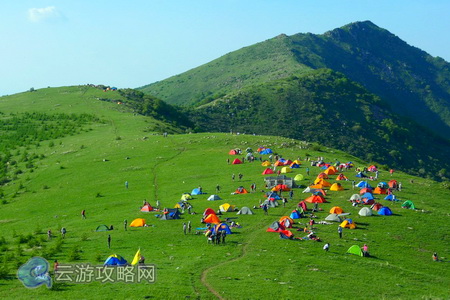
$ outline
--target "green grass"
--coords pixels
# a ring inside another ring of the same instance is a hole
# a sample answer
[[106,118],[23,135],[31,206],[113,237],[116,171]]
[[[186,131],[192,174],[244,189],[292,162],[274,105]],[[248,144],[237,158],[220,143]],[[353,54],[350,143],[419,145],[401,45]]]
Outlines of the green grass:
[[[344,239],[338,239],[337,225],[316,225],[318,237],[331,244],[330,252],[325,253],[320,242],[280,240],[276,233],[267,233],[266,229],[272,222],[289,213],[306,195],[296,188],[294,198],[287,206],[271,209],[268,216],[255,209],[255,215],[237,215],[228,212],[225,217],[235,217],[243,227],[228,237],[226,245],[207,245],[204,235],[182,234],[182,222],[192,221],[194,229],[203,226],[200,222],[201,214],[206,207],[216,209],[224,203],[253,207],[263,199],[263,167],[258,162],[235,165],[227,165],[228,151],[233,148],[268,146],[287,158],[324,156],[327,161],[354,161],[358,167],[370,165],[342,152],[325,148],[320,152],[299,148],[293,140],[275,137],[209,133],[199,134],[171,135],[167,138],[144,131],[152,120],[121,111],[121,106],[94,99],[107,93],[81,87],[68,87],[0,98],[0,112],[38,111],[93,114],[107,122],[89,125],[93,130],[55,140],[52,148],[46,142],[32,151],[47,156],[38,161],[35,171],[27,170],[3,188],[7,203],[0,206],[1,235],[7,243],[1,246],[0,265],[6,258],[10,276],[0,280],[0,298],[44,298],[59,299],[90,298],[100,299],[145,298],[173,299],[185,297],[207,299],[216,298],[201,281],[202,273],[211,287],[225,299],[318,298],[394,298],[411,299],[448,297],[449,274],[447,254],[449,250],[448,230],[449,190],[433,181],[412,177],[399,171],[392,177],[402,182],[405,189],[397,194],[401,200],[412,200],[420,210],[414,211],[401,209],[399,204],[380,200],[384,204],[390,206],[396,215],[391,217],[359,217],[347,200],[354,193],[349,182],[344,182],[345,191],[328,194],[329,203],[320,204],[319,221],[326,217],[330,208],[339,204],[360,225],[354,230],[344,230]],[[89,263],[100,266],[109,254],[118,253],[130,261],[139,247],[146,258],[146,263],[156,264],[157,276],[155,284],[95,283],[87,284],[57,284],[51,291],[45,288],[27,289],[15,277],[16,268],[33,255],[42,255],[51,262],[56,259],[62,263]],[[181,220],[159,221],[153,213],[145,214],[138,210],[145,198],[153,205],[158,198],[164,206],[173,207],[183,192],[189,192],[200,185],[207,194],[195,197],[191,202],[197,215],[183,215]],[[344,253],[352,244],[369,245],[372,258],[355,257]],[[46,231],[50,229],[57,234],[62,226],[67,227],[67,236],[58,250],[58,238],[46,241]],[[123,219],[130,221],[143,216],[151,227],[123,229]],[[254,181],[259,192],[243,195],[230,195],[241,184],[248,189]],[[27,242],[21,244],[21,256],[17,255],[17,242],[31,234],[41,245],[42,249]],[[221,185],[221,201],[205,201],[217,184]],[[81,260],[69,261],[70,254],[74,247],[80,248]],[[113,232],[93,232],[101,224],[114,225]],[[311,175],[304,180],[304,186],[312,181],[321,170],[311,167]],[[447,262],[435,263],[430,258],[435,250]],[[231,174],[244,173],[243,182],[232,182]],[[380,180],[391,180],[388,172],[382,170]],[[107,234],[112,236],[111,250],[107,248]],[[305,173],[305,165],[290,174]],[[82,209],[86,210],[87,219],[83,220],[80,214]],[[296,238],[305,235],[294,230]],[[354,170],[346,174],[353,179]],[[129,188],[125,189],[124,182],[129,181]]]

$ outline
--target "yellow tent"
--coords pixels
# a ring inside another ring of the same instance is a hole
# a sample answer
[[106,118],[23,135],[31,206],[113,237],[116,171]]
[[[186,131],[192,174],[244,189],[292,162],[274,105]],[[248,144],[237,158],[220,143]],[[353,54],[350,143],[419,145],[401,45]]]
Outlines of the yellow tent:
[[288,167],[284,167],[281,169],[281,173],[291,173],[292,171],[292,169]]
[[316,178],[316,180],[314,182],[315,185],[319,184],[323,186],[324,187],[330,187],[331,185],[332,184],[328,182],[321,178]]
[[294,160],[293,163],[295,163],[299,165],[301,165],[301,161],[297,160]]
[[337,169],[333,166],[331,166],[327,168],[324,172],[325,173],[328,175],[333,175],[337,173]]
[[264,161],[261,165],[264,166],[268,167],[266,166],[271,166],[271,165],[270,161],[266,161],[268,160]]
[[141,259],[140,248],[139,248],[134,257],[133,262],[132,260],[131,265],[136,265],[139,261]]
[[334,207],[330,209],[330,214],[338,214],[338,215],[343,213],[344,212],[343,209],[337,206]]
[[143,227],[146,223],[145,219],[141,218],[136,218],[138,219],[133,220],[130,225],[130,227]]
[[304,179],[304,176],[302,174],[298,174],[294,177],[294,181],[300,181]]
[[225,204],[219,206],[220,211],[223,212],[231,212],[235,210],[235,205],[230,205],[229,203],[225,203]]
[[192,197],[189,193],[186,193],[182,194],[180,201],[181,200],[186,200],[184,201],[188,200],[191,200],[192,198]]
[[347,219],[343,221],[340,225],[340,227],[345,228],[354,229],[356,228],[356,224],[354,222],[350,223]]
[[340,183],[334,183],[330,188],[331,191],[343,191],[344,189]]

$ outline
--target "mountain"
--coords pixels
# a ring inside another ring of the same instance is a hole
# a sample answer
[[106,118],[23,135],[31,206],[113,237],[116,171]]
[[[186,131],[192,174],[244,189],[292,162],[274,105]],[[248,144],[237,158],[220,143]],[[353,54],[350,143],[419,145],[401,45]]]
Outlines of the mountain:
[[311,34],[281,35],[263,42],[232,52],[208,63],[179,75],[139,88],[143,92],[151,94],[171,104],[186,105],[201,105],[248,86],[288,77],[292,75],[299,75],[321,68],[328,68],[340,72],[350,79],[360,84],[387,102],[392,111],[415,120],[446,138],[450,138],[450,64],[440,58],[431,56],[425,52],[408,44],[390,32],[377,26],[369,21],[353,23],[320,35]]

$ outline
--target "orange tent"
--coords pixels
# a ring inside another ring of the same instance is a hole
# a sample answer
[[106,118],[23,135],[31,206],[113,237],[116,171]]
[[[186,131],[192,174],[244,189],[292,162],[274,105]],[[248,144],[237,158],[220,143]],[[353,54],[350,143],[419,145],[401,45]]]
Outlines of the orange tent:
[[149,204],[146,205],[141,208],[141,212],[149,212],[154,210],[152,206]]
[[217,224],[221,223],[220,219],[218,218],[216,214],[210,214],[204,219],[204,223],[208,223]]
[[286,185],[283,184],[280,184],[276,185],[273,189],[272,187],[271,191],[275,191],[277,192],[281,190],[284,191],[290,191],[290,188]]
[[344,212],[342,208],[336,206],[330,209],[330,214],[338,214],[338,215],[343,213]]
[[389,187],[391,188],[395,188],[399,185],[398,184],[396,180],[390,180],[388,183]]
[[366,193],[371,193],[373,192],[371,188],[362,188],[360,191],[360,195],[362,195]]
[[348,180],[348,179],[345,175],[341,173],[341,174],[338,175],[336,179],[337,180]]
[[283,166],[284,164],[284,163],[280,161],[276,161],[274,164],[274,166]]
[[381,187],[376,187],[373,192],[373,194],[387,194],[387,193],[386,189],[380,188]]
[[328,175],[327,174],[322,172],[323,173],[321,173],[316,177],[318,178],[329,179]]
[[330,187],[331,185],[332,184],[328,182],[321,178],[317,178],[314,182],[314,184],[319,184],[323,186],[324,187]]
[[314,195],[309,197],[304,200],[305,202],[314,203],[324,203],[326,202],[324,198],[318,195]]
[[331,166],[327,168],[324,172],[325,174],[329,175],[333,175],[337,173],[337,171],[335,167],[333,166]]
[[229,151],[229,154],[232,155],[238,155],[238,152],[234,149],[233,149]]
[[239,189],[236,189],[235,193],[238,194],[245,194],[249,192],[244,188],[242,187],[237,188]]
[[294,220],[287,216],[284,216],[280,218],[279,223],[283,225],[284,225],[285,228],[291,228],[292,226],[293,223],[294,225]]
[[377,211],[383,207],[383,205],[379,203],[375,203],[371,208],[373,208],[371,209]]
[[146,223],[145,219],[139,218],[134,220],[130,223],[130,227],[143,227]]

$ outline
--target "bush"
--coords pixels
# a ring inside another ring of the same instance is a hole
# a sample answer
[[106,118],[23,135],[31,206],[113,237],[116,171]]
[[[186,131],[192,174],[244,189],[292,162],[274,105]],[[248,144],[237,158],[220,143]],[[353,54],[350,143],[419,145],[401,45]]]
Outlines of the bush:
[[75,245],[73,248],[71,248],[68,254],[68,258],[70,261],[74,261],[82,259],[81,258],[81,252],[82,252],[80,248],[79,247]]

